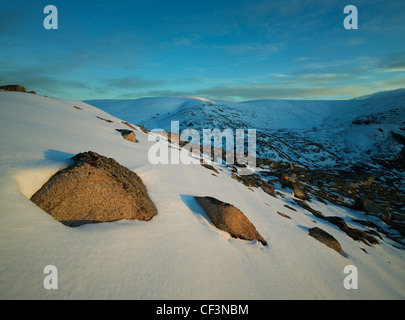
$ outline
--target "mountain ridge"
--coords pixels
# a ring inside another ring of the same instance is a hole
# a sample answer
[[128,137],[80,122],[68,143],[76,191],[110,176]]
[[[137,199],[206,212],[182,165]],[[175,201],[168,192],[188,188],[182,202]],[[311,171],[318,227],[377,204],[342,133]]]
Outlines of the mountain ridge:
[[249,128],[257,130],[257,156],[280,161],[286,161],[313,168],[344,170],[357,166],[364,166],[376,176],[386,175],[390,177],[388,184],[394,183],[398,188],[402,188],[404,179],[403,166],[400,165],[405,147],[401,141],[405,134],[405,88],[391,91],[380,92],[370,95],[348,100],[255,100],[238,103],[221,101],[211,102],[188,98],[169,97],[145,98],[130,100],[100,100],[86,101],[103,110],[119,117],[134,121],[148,129],[161,128],[167,131],[171,129],[171,121],[179,121],[181,131],[187,128],[193,128],[200,132],[204,129],[245,129]]

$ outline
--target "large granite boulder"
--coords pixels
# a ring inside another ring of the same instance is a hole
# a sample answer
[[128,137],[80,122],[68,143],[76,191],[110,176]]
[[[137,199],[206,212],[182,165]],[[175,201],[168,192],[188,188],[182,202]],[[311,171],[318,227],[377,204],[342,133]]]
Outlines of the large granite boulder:
[[112,221],[124,219],[150,220],[158,212],[149,197],[145,186],[136,173],[122,166],[115,160],[90,151],[78,154],[72,158],[74,164],[58,172],[32,196],[31,201],[62,223],[69,226],[78,226],[88,223]]

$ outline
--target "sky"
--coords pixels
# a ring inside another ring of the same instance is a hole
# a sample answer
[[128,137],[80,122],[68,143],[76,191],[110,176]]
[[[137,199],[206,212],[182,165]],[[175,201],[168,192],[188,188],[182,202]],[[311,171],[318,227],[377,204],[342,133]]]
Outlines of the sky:
[[[405,1],[401,0],[211,0],[117,0],[113,1],[95,0],[1,0],[0,5],[0,85],[19,84],[44,95],[75,100],[106,99],[130,99],[159,96],[200,96],[212,100],[245,101],[259,99],[349,99],[381,91],[405,88]],[[348,15],[343,12],[345,5],[355,5],[358,11],[358,29],[344,29],[343,21]],[[50,4],[57,7],[58,29],[45,29],[43,23],[48,14],[44,13],[44,7]]]

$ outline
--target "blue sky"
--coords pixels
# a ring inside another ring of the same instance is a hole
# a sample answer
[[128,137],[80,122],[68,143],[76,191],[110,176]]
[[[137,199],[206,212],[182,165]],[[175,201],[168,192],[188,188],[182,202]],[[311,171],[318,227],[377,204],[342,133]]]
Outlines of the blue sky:
[[[401,0],[346,0],[292,0],[286,1],[256,0],[188,0],[108,1],[72,0],[38,1],[2,0],[0,4],[0,84],[20,84],[43,95],[77,100],[119,98],[125,99],[152,96],[201,96],[209,99],[240,101],[269,98],[284,99],[346,99],[381,91],[405,87],[405,1]],[[350,3],[358,8],[359,30],[346,30],[343,26],[344,15],[343,8]],[[44,7],[50,3],[58,8],[58,30],[47,30],[43,27]]]

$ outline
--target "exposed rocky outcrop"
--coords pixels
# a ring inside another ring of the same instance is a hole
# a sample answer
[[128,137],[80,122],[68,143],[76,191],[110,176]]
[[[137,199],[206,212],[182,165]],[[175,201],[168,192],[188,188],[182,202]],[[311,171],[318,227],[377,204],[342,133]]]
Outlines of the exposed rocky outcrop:
[[69,226],[79,226],[86,223],[103,222],[124,219],[150,220],[157,214],[157,210],[149,197],[145,186],[136,173],[122,166],[115,160],[90,151],[78,154],[72,158],[74,164],[58,172],[32,196],[31,201],[62,223]]
[[197,201],[203,208],[211,221],[217,228],[227,232],[233,237],[248,240],[256,240],[260,242],[264,245],[268,245],[266,241],[258,232],[255,227],[243,213],[239,209],[232,205],[221,201],[212,197],[195,197]]
[[21,92],[25,92],[33,94],[37,94],[37,92],[35,91],[29,91],[27,92],[26,88],[20,85],[3,85],[5,86],[0,86],[0,91],[8,91]]
[[0,91],[6,91],[23,92],[27,92],[25,88],[23,86],[19,85],[3,85],[5,86],[0,86]]
[[[405,199],[403,194],[400,190],[383,185],[378,176],[372,176],[368,167],[358,165],[345,171],[339,171],[304,168],[287,162],[279,162],[263,158],[257,158],[257,164],[260,169],[255,174],[242,176],[237,171],[234,166],[230,166],[232,177],[250,188],[258,188],[269,190],[272,196],[284,198],[284,194],[278,191],[282,190],[286,193],[291,193],[291,199],[292,203],[302,207],[312,213],[317,218],[328,221],[336,225],[349,236],[355,240],[359,240],[369,245],[378,243],[377,237],[381,239],[380,232],[399,244],[404,245],[403,238],[405,234]],[[382,220],[382,227],[378,227],[374,224],[368,226],[368,230],[364,231],[349,226],[354,221],[345,221],[336,217],[325,217],[319,210],[314,210],[311,206],[311,201],[319,201],[326,205],[331,204],[357,210],[378,217]],[[399,235],[394,234],[393,230],[398,231]]]

